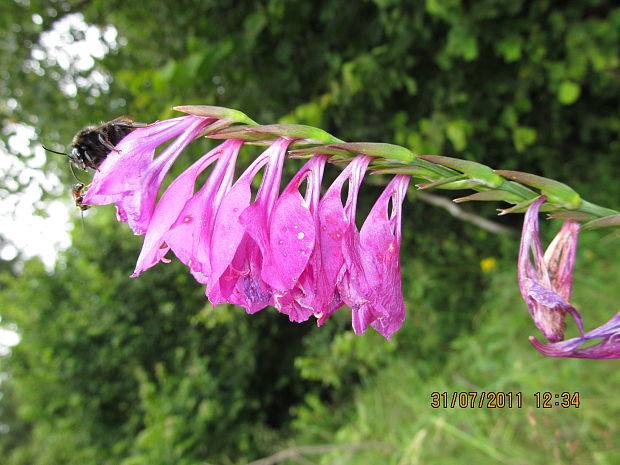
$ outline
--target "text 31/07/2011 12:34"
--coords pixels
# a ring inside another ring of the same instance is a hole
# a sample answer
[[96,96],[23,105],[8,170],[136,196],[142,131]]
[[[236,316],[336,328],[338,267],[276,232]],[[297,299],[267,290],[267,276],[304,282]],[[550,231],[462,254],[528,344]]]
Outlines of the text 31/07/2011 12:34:
[[[522,392],[504,392],[500,391],[496,392],[455,392],[451,393],[445,392],[431,392],[431,408],[522,408],[523,404],[524,396]],[[579,408],[580,404],[580,397],[579,392],[563,392],[555,394],[550,392],[541,392],[532,393],[535,408],[552,408],[556,407],[563,408]]]

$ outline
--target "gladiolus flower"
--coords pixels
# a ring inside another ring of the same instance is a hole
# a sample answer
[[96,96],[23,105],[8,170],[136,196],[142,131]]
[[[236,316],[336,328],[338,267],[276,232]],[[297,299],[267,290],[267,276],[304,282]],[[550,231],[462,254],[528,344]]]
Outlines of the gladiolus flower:
[[[222,198],[231,186],[235,163],[242,141],[233,139],[225,142],[205,155],[174,180],[161,197],[154,211],[133,276],[138,276],[140,272],[154,265],[161,260],[170,261],[163,259],[170,247],[183,263],[189,266],[192,272],[207,274],[210,267],[210,258],[204,255],[210,251],[212,223]],[[207,168],[214,160],[219,160],[207,181],[198,193],[194,194],[195,181],[199,174]]]
[[[318,326],[322,325],[333,312],[342,306],[344,302],[339,293],[338,284],[344,272],[345,258],[344,252],[345,238],[351,227],[355,228],[355,219],[358,193],[366,170],[371,160],[370,156],[361,156],[355,157],[330,186],[321,200],[319,207],[320,239],[319,248],[321,257],[319,279],[316,298],[314,302],[315,308],[315,314],[318,319]],[[348,188],[347,201],[343,207],[341,197],[342,189],[348,180]]]
[[[142,235],[146,233],[152,214],[158,191],[165,176],[176,159],[187,145],[199,135],[207,125],[216,120],[212,118],[200,117],[190,115],[160,122],[143,128],[136,129],[126,136],[106,158],[95,173],[91,186],[84,196],[83,203],[97,205],[116,203],[119,221],[127,222],[136,235]],[[178,136],[157,158],[153,159],[156,148],[168,140]]]
[[[405,309],[401,286],[401,277],[399,255],[401,236],[402,205],[410,178],[404,175],[397,175],[388,185],[371,210],[360,231],[356,230],[354,222],[352,222],[343,245],[346,269],[338,286],[340,295],[344,302],[352,308],[353,316],[353,327],[357,335],[363,333],[369,324],[386,338],[390,340],[390,335],[401,327],[405,317]],[[392,213],[388,216],[390,199],[392,203]]]
[[[274,305],[281,312],[288,315],[290,320],[297,322],[306,321],[313,313],[318,312],[315,300],[318,290],[319,274],[321,270],[321,261],[319,233],[319,206],[321,185],[324,169],[328,156],[320,154],[315,156],[302,167],[281,194],[276,204],[272,216],[270,241],[287,272],[285,279],[278,283],[274,283]],[[306,179],[306,194],[303,198],[299,192],[300,184]],[[264,273],[266,280],[268,275]]]
[[[269,246],[269,222],[271,212],[278,195],[285,153],[292,140],[287,138],[279,138],[246,170],[223,199],[215,221],[214,232],[213,284],[207,287],[207,294],[212,303],[228,302],[245,307],[249,313],[253,313],[272,303],[272,289],[263,278],[262,270],[264,265],[269,266],[271,260]],[[254,203],[250,206],[251,194],[251,182],[258,172],[266,164],[266,169]]]

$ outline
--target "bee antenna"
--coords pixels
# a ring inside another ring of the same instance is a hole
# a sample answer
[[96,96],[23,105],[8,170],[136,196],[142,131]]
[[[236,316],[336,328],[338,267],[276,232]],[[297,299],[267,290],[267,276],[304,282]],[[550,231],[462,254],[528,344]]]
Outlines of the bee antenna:
[[64,156],[68,156],[68,154],[66,153],[58,152],[50,149],[42,145],[43,149],[49,152]]
[[[64,156],[68,156],[68,154],[66,153],[58,152],[50,149],[42,145],[42,146],[46,151],[60,155]],[[70,168],[72,175],[76,181],[81,182],[81,181],[76,175],[73,166],[72,162],[69,166],[70,166]]]

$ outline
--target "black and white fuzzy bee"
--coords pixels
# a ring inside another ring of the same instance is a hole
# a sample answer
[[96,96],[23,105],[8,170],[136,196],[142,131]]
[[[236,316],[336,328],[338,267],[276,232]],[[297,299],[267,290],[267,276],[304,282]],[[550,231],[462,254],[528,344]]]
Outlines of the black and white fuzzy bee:
[[68,153],[57,152],[44,147],[45,150],[68,157],[72,165],[85,171],[89,168],[96,170],[111,151],[116,151],[115,145],[127,135],[135,129],[147,126],[145,123],[138,123],[126,116],[122,116],[113,120],[103,123],[97,126],[88,126],[79,131],[73,138],[71,146],[71,151]]

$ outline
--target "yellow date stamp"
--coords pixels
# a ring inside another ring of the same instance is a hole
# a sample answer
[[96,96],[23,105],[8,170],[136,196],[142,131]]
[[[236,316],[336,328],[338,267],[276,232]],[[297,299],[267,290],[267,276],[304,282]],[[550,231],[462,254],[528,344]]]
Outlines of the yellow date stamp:
[[490,391],[486,392],[466,391],[460,392],[456,391],[451,393],[444,391],[444,392],[431,392],[430,407],[435,409],[444,408],[511,408],[523,408],[525,402],[529,399],[533,401],[532,405],[537,408],[580,408],[580,396],[579,392],[568,392],[554,393],[547,391],[536,392],[529,396],[524,395],[523,392],[517,391]]

